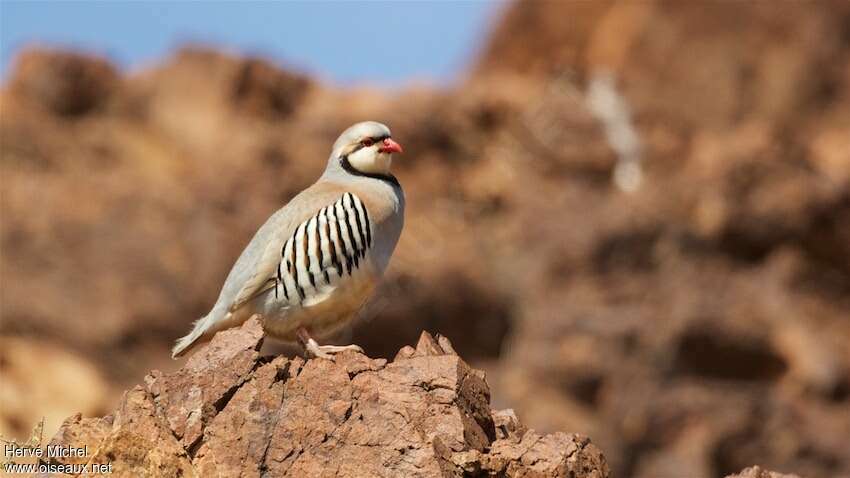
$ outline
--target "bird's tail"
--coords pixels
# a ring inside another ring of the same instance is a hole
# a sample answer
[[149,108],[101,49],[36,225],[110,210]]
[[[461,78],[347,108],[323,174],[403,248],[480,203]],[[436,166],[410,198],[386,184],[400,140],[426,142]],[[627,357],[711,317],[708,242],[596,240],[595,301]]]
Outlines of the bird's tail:
[[192,331],[187,335],[177,340],[175,345],[172,350],[172,358],[175,359],[190,351],[206,333],[214,322],[212,314],[208,314],[208,315],[194,322]]

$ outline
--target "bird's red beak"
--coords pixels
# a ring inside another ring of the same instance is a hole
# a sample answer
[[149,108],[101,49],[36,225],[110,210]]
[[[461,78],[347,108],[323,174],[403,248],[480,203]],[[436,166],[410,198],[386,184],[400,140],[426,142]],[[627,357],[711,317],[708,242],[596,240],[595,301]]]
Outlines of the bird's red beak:
[[386,153],[393,153],[395,152],[402,153],[403,149],[401,145],[390,138],[383,139],[383,145],[379,148],[379,152]]

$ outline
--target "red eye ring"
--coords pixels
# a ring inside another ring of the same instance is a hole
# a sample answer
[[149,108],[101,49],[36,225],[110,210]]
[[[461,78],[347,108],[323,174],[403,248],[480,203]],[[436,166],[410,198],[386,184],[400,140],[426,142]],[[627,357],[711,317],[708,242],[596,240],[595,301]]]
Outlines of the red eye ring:
[[363,140],[362,139],[361,143],[363,146],[368,147],[373,145],[374,144],[374,140],[371,138],[367,138]]

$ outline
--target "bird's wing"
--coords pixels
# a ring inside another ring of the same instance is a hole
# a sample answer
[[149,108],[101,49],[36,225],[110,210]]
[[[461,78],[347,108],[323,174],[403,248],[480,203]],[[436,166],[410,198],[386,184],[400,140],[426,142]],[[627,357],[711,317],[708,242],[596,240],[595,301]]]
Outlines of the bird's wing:
[[365,203],[355,194],[340,188],[327,187],[300,198],[287,206],[290,212],[281,211],[283,217],[277,220],[283,223],[273,230],[265,248],[253,268],[253,272],[236,295],[229,308],[231,313],[272,288],[277,299],[289,305],[309,306],[319,302],[347,276],[353,275],[363,264],[367,252],[372,244],[373,229]]

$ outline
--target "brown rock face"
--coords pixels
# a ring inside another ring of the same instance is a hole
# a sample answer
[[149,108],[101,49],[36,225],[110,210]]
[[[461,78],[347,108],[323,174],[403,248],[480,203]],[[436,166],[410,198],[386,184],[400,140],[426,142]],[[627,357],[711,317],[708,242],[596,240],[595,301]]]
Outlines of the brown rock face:
[[112,416],[85,420],[78,415],[67,419],[50,444],[79,447],[86,446],[90,453],[87,459],[66,458],[60,463],[111,463],[117,476],[331,476],[351,477],[400,476],[418,477],[479,476],[604,478],[610,474],[602,452],[581,435],[558,433],[544,436],[524,428],[511,411],[491,411],[490,392],[482,371],[470,368],[453,350],[448,340],[423,333],[417,346],[403,348],[392,362],[355,353],[342,353],[335,362],[259,356],[263,333],[260,323],[253,318],[240,328],[219,333],[211,343],[191,357],[184,367],[171,375],[155,371],[146,377],[146,386],[128,390]]
[[52,113],[68,117],[81,116],[102,107],[119,84],[119,76],[114,67],[106,60],[68,52],[33,49],[25,52],[18,56],[14,75],[11,79],[10,86],[20,97],[25,98],[31,103]]

